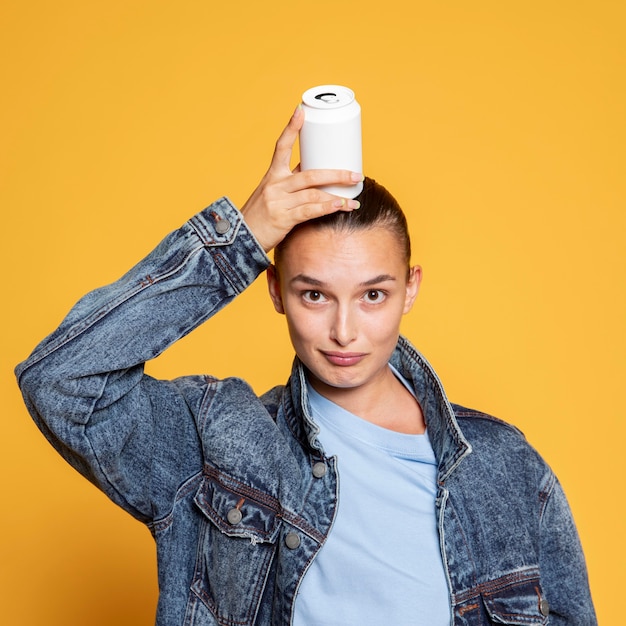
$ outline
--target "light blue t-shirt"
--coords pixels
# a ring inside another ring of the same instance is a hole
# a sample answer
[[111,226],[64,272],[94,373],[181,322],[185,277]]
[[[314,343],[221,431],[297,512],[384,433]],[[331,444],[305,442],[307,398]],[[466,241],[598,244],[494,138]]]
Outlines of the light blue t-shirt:
[[448,626],[450,622],[450,600],[439,544],[435,507],[437,465],[428,435],[409,435],[382,428],[355,416],[317,393],[308,385],[314,420],[320,429],[319,439],[327,456],[337,456],[339,480],[339,502],[337,516],[327,540],[303,578],[295,604],[295,626],[380,626],[385,623],[406,626]]

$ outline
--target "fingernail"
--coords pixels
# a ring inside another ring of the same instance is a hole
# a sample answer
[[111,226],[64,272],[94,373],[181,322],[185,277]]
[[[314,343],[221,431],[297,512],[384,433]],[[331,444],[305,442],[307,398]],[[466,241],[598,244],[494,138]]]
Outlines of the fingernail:
[[351,180],[354,182],[361,182],[365,179],[364,178],[363,174],[362,174],[354,172],[351,175]]
[[294,112],[294,115],[298,113],[302,108],[302,103],[299,103]]
[[350,200],[348,203],[349,208],[353,209],[354,210],[359,209],[361,205],[359,201],[355,200]]
[[340,199],[336,199],[333,203],[333,206],[336,208],[341,208],[345,206],[346,202],[345,198],[338,198]]

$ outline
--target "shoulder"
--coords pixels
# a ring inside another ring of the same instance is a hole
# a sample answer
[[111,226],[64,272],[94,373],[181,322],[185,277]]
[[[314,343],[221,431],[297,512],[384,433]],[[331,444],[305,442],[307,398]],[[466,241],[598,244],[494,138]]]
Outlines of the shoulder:
[[193,413],[199,413],[204,405],[205,409],[208,404],[218,405],[228,404],[232,405],[263,406],[274,418],[280,404],[285,389],[285,385],[278,385],[259,396],[247,381],[236,377],[229,377],[221,379],[208,375],[192,375],[177,378],[167,381],[151,379],[152,384],[159,386],[161,396],[168,396],[168,391],[173,395],[182,396],[185,402]]
[[277,385],[263,394],[260,398],[261,401],[270,415],[275,419],[285,391],[285,385]]
[[494,464],[503,463],[511,467],[516,465],[527,470],[531,468],[542,473],[549,469],[546,463],[534,447],[529,443],[524,434],[520,429],[504,420],[480,411],[464,407],[456,404],[451,404],[460,429],[470,444],[473,452],[472,456],[485,459]]
[[451,405],[455,416],[460,425],[462,425],[469,429],[494,435],[499,434],[505,435],[510,435],[517,438],[525,439],[524,435],[520,429],[504,420],[481,411],[469,408],[453,403]]
[[453,404],[452,407],[460,429],[471,447],[471,453],[465,459],[457,478],[462,481],[469,481],[477,493],[486,486],[498,493],[505,499],[516,493],[518,507],[523,502],[544,502],[553,489],[556,481],[556,476],[549,465],[538,452],[527,440],[521,430],[506,421],[483,412]]
[[210,375],[187,375],[168,381],[153,381],[161,388],[161,395],[166,397],[170,394],[182,397],[193,414],[204,413],[208,410],[222,409],[226,406],[239,407],[243,405],[252,407],[260,405],[259,397],[248,382],[238,377],[217,378]]

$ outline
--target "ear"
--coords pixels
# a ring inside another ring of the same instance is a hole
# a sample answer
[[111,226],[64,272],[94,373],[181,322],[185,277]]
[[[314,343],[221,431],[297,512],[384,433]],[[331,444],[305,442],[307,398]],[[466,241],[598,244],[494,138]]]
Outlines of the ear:
[[272,264],[267,268],[266,273],[270,298],[271,298],[275,309],[278,313],[283,314],[285,313],[283,304],[279,278],[277,268]]
[[405,302],[403,312],[403,314],[410,312],[417,297],[422,278],[422,268],[419,266],[414,266],[409,269],[409,274],[406,286]]

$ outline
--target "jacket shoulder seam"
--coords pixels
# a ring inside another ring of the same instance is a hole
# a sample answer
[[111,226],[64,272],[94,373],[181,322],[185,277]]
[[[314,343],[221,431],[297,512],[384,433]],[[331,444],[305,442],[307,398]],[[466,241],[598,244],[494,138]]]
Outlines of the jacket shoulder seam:
[[525,439],[524,433],[516,426],[502,419],[480,411],[463,407],[458,405],[452,404],[455,416],[459,419],[467,419],[482,420],[490,423],[494,425],[503,427],[518,434]]

